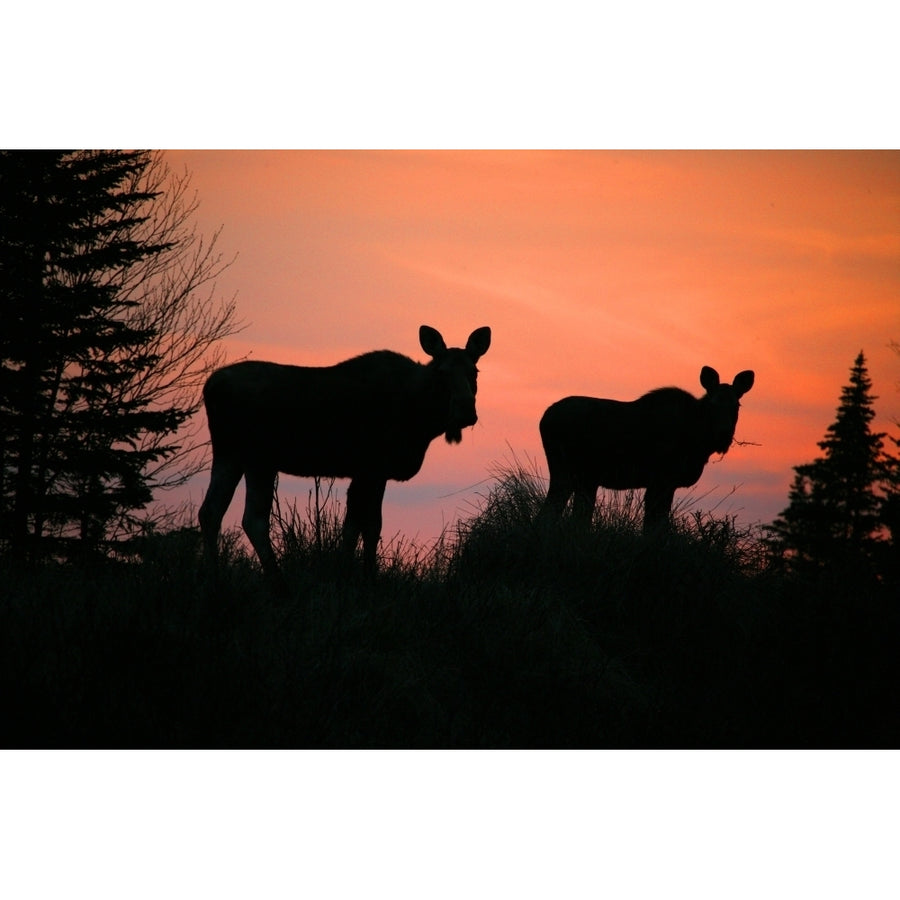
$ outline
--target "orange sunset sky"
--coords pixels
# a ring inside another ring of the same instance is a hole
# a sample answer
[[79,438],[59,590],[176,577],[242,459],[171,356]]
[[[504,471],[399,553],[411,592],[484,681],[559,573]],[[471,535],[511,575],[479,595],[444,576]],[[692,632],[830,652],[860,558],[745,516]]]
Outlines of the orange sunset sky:
[[[746,443],[711,461],[696,487],[676,493],[676,501],[693,496],[695,507],[736,515],[741,523],[769,522],[785,507],[793,466],[814,459],[859,349],[865,352],[876,399],[876,429],[900,435],[900,356],[887,345],[900,339],[900,152],[890,151],[166,151],[166,160],[175,170],[188,169],[200,201],[197,224],[206,235],[222,225],[221,248],[238,258],[218,282],[221,296],[237,295],[238,315],[248,326],[225,344],[229,360],[244,357],[307,365],[329,364],[372,349],[390,348],[425,362],[417,337],[419,324],[436,326],[450,345],[462,345],[474,327],[492,327],[492,348],[479,364],[478,423],[456,447],[433,441],[421,472],[408,484],[389,483],[384,503],[384,542],[399,533],[426,545],[459,517],[471,515],[494,476],[513,456],[547,474],[537,424],[547,405],[572,393],[631,400],[654,386],[675,385],[700,395],[699,369],[710,364],[729,382],[740,369],[755,369],[756,385],[745,398],[735,439]],[[280,496],[305,501],[310,482],[282,476]],[[191,485],[190,499],[198,505],[208,482],[205,474]],[[237,523],[244,497],[240,487],[225,524]]]

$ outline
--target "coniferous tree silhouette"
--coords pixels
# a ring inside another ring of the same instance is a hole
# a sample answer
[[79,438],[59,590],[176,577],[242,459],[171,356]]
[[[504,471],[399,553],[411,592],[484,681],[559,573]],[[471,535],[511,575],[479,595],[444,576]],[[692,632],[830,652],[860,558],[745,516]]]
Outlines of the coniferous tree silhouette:
[[[881,501],[880,516],[890,538],[881,555],[882,562],[880,567],[886,576],[893,583],[900,584],[900,457],[890,454],[886,454],[885,494]],[[900,439],[889,436],[888,439],[896,448],[900,449]]]
[[825,568],[834,563],[854,566],[871,563],[882,529],[882,497],[879,491],[884,481],[886,459],[883,452],[884,433],[873,432],[870,426],[874,416],[872,386],[861,350],[851,369],[849,384],[843,388],[836,418],[818,445],[825,455],[811,462],[797,466],[789,494],[789,504],[768,528],[771,545],[794,571]]
[[148,151],[2,151],[0,163],[0,423],[0,542],[20,556],[51,549],[66,553],[99,547],[113,518],[144,507],[152,498],[152,481],[146,469],[178,453],[173,436],[192,411],[147,387],[175,339],[160,327],[160,318],[144,314],[142,286],[152,278],[165,282],[163,267],[181,240],[176,218],[160,223],[155,211],[161,193],[145,177],[155,160]]
[[[885,451],[884,495],[881,502],[880,513],[883,524],[890,537],[889,543],[883,555],[883,567],[889,578],[896,583],[900,583],[900,437],[888,435],[887,439],[894,452]],[[894,352],[900,355],[900,343],[893,341],[889,345]],[[900,420],[894,419],[894,424],[900,425]]]

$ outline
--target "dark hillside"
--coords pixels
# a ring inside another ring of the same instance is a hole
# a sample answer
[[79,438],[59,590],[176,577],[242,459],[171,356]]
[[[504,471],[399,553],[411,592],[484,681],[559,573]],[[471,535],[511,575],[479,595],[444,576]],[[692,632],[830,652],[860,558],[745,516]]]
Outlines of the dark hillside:
[[685,516],[672,534],[644,538],[635,525],[633,498],[599,508],[591,529],[533,523],[543,490],[529,474],[517,470],[501,477],[471,520],[429,552],[393,544],[374,584],[346,568],[336,549],[336,521],[328,516],[316,530],[295,513],[282,525],[285,571],[293,593],[287,601],[271,597],[254,562],[232,545],[216,582],[203,576],[191,536],[145,549],[142,560],[83,569],[50,565],[29,571],[4,562],[0,611],[0,723],[3,747],[387,747],[532,748],[897,747],[900,731],[893,697],[898,678],[898,605],[891,589],[832,575],[818,582],[792,580],[768,567],[758,539],[725,519]]

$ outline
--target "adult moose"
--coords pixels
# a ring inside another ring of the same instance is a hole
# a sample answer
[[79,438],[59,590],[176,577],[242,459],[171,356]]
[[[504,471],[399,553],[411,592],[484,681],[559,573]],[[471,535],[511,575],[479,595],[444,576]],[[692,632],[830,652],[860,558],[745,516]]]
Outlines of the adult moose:
[[419,330],[420,345],[431,359],[426,365],[389,350],[372,351],[329,367],[303,367],[256,361],[239,362],[217,370],[207,380],[203,392],[213,451],[211,482],[198,516],[208,558],[216,556],[220,525],[242,475],[246,481],[246,499],[242,525],[267,575],[280,578],[269,534],[275,480],[278,472],[304,476],[350,478],[342,537],[345,548],[352,553],[362,536],[365,568],[374,573],[382,523],[382,502],[387,480],[407,481],[419,471],[430,442],[442,433],[450,444],[462,441],[462,428],[476,424],[477,361],[490,348],[491,330],[484,326],[471,333],[465,348],[448,348],[438,330],[424,325]]
[[741,371],[731,384],[722,384],[716,370],[704,365],[699,377],[706,394],[699,398],[674,386],[656,389],[631,402],[575,396],[560,400],[546,409],[539,426],[550,475],[549,491],[540,515],[558,517],[574,493],[572,516],[588,524],[593,511],[598,487],[621,490],[644,488],[644,531],[668,521],[676,488],[692,486],[698,481],[712,453],[726,454],[733,440],[740,406],[739,399],[753,387],[754,371]]

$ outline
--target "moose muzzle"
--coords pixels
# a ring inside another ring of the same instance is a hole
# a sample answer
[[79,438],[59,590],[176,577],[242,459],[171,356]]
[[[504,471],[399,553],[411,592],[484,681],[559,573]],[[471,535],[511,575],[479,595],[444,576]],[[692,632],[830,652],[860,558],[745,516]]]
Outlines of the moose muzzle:
[[448,443],[459,443],[462,439],[462,429],[476,424],[478,420],[475,407],[474,396],[469,400],[457,400],[451,404],[445,436]]

